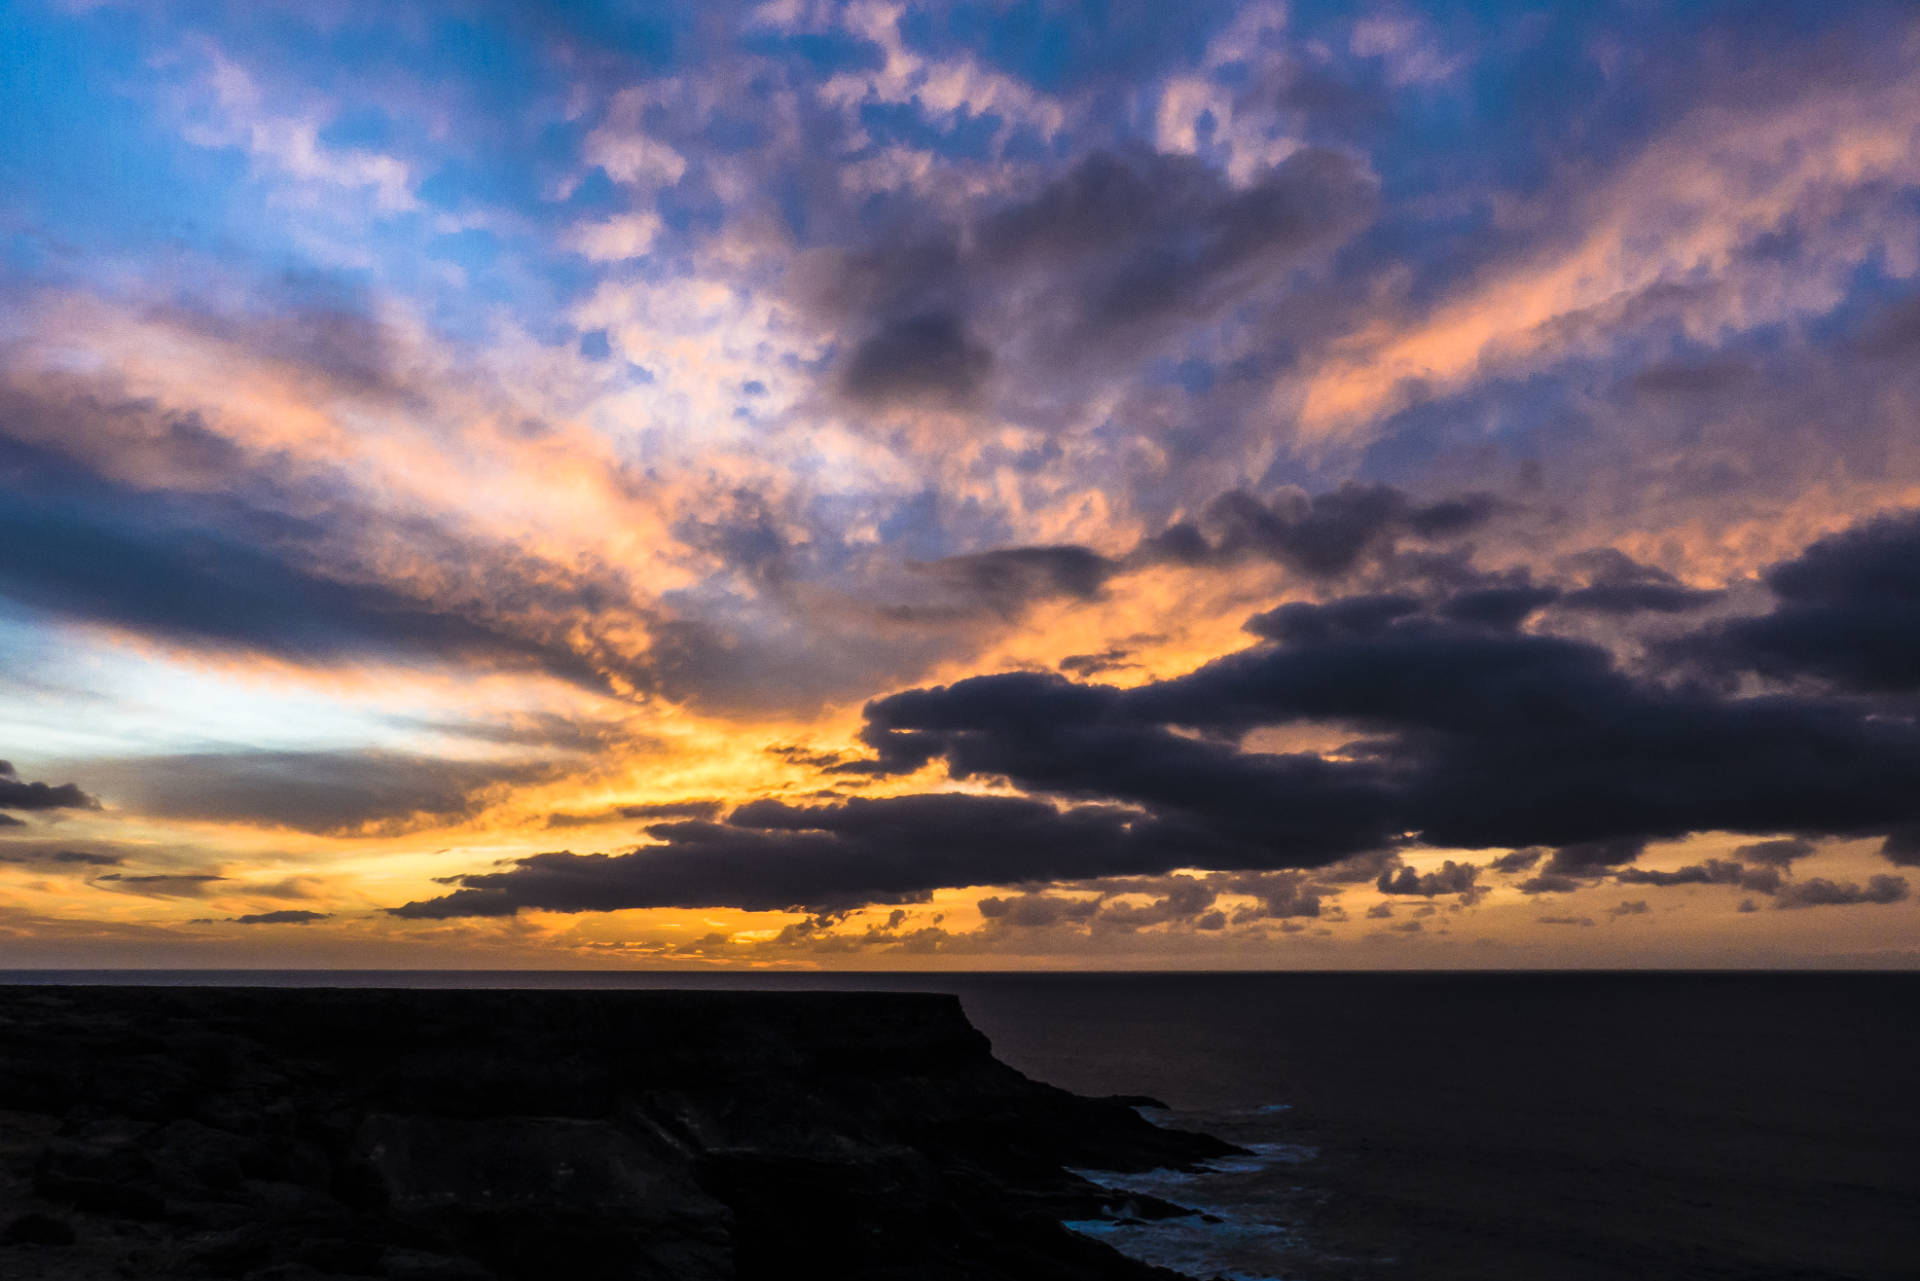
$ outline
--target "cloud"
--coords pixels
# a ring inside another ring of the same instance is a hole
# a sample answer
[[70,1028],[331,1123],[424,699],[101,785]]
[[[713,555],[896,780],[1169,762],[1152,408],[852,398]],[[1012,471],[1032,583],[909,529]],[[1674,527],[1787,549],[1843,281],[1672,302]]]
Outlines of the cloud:
[[1920,866],[1920,825],[1901,827],[1888,834],[1883,841],[1880,854],[1898,866]]
[[1488,864],[1489,870],[1502,874],[1514,874],[1530,869],[1539,862],[1544,855],[1544,851],[1532,848],[1513,851],[1497,857]]
[[1838,883],[1826,878],[1816,877],[1784,885],[1775,900],[1777,908],[1788,909],[1861,904],[1889,904],[1909,898],[1909,882],[1903,877],[1881,874],[1870,877],[1864,889],[1854,882]]
[[[1123,877],[1061,883],[1054,892],[1030,891],[1011,896],[989,896],[976,905],[992,928],[1061,928],[1096,935],[1132,934],[1156,928],[1210,932],[1224,930],[1228,925],[1274,919],[1289,922],[1321,915],[1323,897],[1337,894],[1339,888],[1316,883],[1304,874],[1287,872]],[[1254,903],[1237,905],[1231,917],[1218,902],[1223,895],[1254,898]]]
[[680,818],[713,819],[725,808],[725,803],[718,800],[702,799],[667,802],[656,802],[616,805],[589,812],[556,812],[548,815],[545,822],[547,828],[565,828],[585,826],[618,820],[651,820]]
[[1421,874],[1410,867],[1401,867],[1397,873],[1382,871],[1376,883],[1376,889],[1383,894],[1416,895],[1431,898],[1441,894],[1456,893],[1470,896],[1476,891],[1480,867],[1470,864],[1459,864],[1447,859],[1440,868]]
[[1432,540],[1455,537],[1482,525],[1494,512],[1495,505],[1487,495],[1471,494],[1422,504],[1392,486],[1350,482],[1330,491],[1311,496],[1297,489],[1284,490],[1264,499],[1245,491],[1230,491],[1209,502],[1196,522],[1175,524],[1145,543],[1135,554],[1138,559],[1190,565],[1266,558],[1312,577],[1334,577],[1347,573],[1365,558],[1387,552],[1402,535]]
[[8,840],[0,842],[0,863],[68,870],[120,866],[126,862],[125,854],[98,849],[81,849],[62,844]]
[[28,782],[20,779],[13,765],[9,761],[0,760],[0,810],[43,811],[76,808],[85,809],[98,807],[98,802],[73,783],[52,785],[42,782]]
[[1689,588],[1665,570],[1638,562],[1614,548],[1596,548],[1562,558],[1561,565],[1585,578],[1587,585],[1561,594],[1557,602],[1561,609],[1620,616],[1644,612],[1676,614],[1699,609],[1722,598],[1722,592]]
[[1010,618],[1033,601],[1062,597],[1084,600],[1096,598],[1118,565],[1082,546],[1062,545],[1002,549],[949,558],[919,567],[962,598]]
[[1799,555],[1769,567],[1762,576],[1780,603],[1768,614],[1732,621],[1704,635],[1679,642],[1681,652],[1780,679],[1813,678],[1863,693],[1920,690],[1920,654],[1911,641],[1920,625],[1920,511],[1884,514],[1817,541]]
[[1136,665],[1130,661],[1134,652],[1125,646],[1112,646],[1096,653],[1070,655],[1059,662],[1058,669],[1067,674],[1085,679],[1112,671],[1123,670]]
[[[944,756],[956,777],[999,773],[1024,786],[1151,800],[1158,786],[1152,779],[1075,780],[1131,740],[1224,770],[1266,771],[1291,758],[1240,755],[1161,731],[1160,724],[1236,733],[1258,726],[1317,721],[1358,725],[1397,737],[1391,765],[1363,759],[1328,767],[1328,781],[1373,786],[1397,814],[1386,826],[1420,831],[1430,843],[1477,848],[1557,843],[1548,872],[1583,875],[1633,859],[1646,838],[1700,830],[1849,831],[1896,819],[1906,808],[1888,778],[1920,767],[1920,745],[1910,728],[1863,719],[1856,709],[1796,699],[1725,700],[1635,683],[1598,648],[1556,637],[1489,635],[1410,616],[1357,636],[1338,608],[1297,607],[1286,615],[1291,636],[1324,623],[1324,637],[1242,651],[1186,675],[1121,692],[1034,676],[988,677],[876,701],[868,710],[867,740],[896,768]],[[1814,741],[1835,753],[1830,766],[1804,769]]]
[[[625,715],[690,731],[667,796],[722,797],[817,769],[881,789],[1022,794],[1051,812],[968,810],[960,827],[991,848],[998,821],[1036,835],[991,867],[1039,895],[1056,872],[1217,865],[1283,922],[1313,919],[1345,884],[1432,895],[1420,844],[1532,889],[1788,882],[1799,842],[1882,836],[1893,864],[1916,860],[1912,512],[1782,555],[1858,512],[1912,498],[1915,377],[1912,18],[1892,5],[1828,6],[1815,18],[1668,7],[1625,29],[1576,5],[1530,15],[1523,38],[1479,43],[1407,10],[1258,5],[1184,12],[1130,2],[1104,15],[1043,6],[948,14],[793,4],[638,19],[567,6],[478,6],[456,41],[401,23],[378,57],[233,5],[127,29],[147,74],[103,97],[88,59],[25,64],[22,82],[112,109],[63,113],[56,168],[18,172],[16,274],[0,316],[0,589],[23,652],[71,632],[111,659],[112,701],[265,680],[352,702],[401,664],[513,701],[497,672],[545,674],[630,700]],[[479,821],[496,799],[585,770],[579,793],[504,812],[657,826],[643,850],[515,864],[498,890],[578,903],[647,895],[636,869],[658,859],[677,898],[755,895],[695,875],[702,839],[801,904],[924,891],[985,873],[960,850],[900,872],[833,806],[791,831],[709,799],[610,804],[609,779],[640,779],[628,739],[504,743],[539,760],[431,762],[398,719],[377,731],[389,752],[213,753],[184,723],[43,784],[0,778],[0,797],[84,786],[114,806],[99,822],[234,821],[340,835]],[[1168,889],[1139,890],[1096,911],[1115,930],[1223,917]],[[1645,844],[1712,829],[1754,843],[1733,857],[1646,868]],[[23,16],[32,50],[91,48],[83,18],[52,7]],[[871,695],[864,760],[842,751],[854,700]],[[772,735],[826,748],[779,763],[753,750]],[[84,733],[148,734],[107,709]]]
[[1597,585],[1564,594],[1558,600],[1561,608],[1614,615],[1625,615],[1642,612],[1683,613],[1701,608],[1721,598],[1721,593],[1666,583],[1626,583]]
[[212,887],[226,881],[226,877],[208,873],[173,873],[129,874],[116,872],[95,877],[90,883],[97,887],[113,889],[140,895],[167,898],[182,898],[201,897],[212,891]]
[[1354,23],[1350,38],[1351,51],[1359,57],[1380,59],[1385,65],[1389,82],[1397,86],[1430,85],[1446,81],[1456,75],[1470,61],[1466,53],[1445,53],[1433,32],[1419,18],[1384,10],[1369,15]]
[[1040,893],[1029,893],[1008,897],[988,897],[978,901],[977,908],[983,918],[1015,927],[1047,927],[1066,921],[1084,922],[1098,913],[1101,905],[1099,899],[1080,899]]
[[991,351],[967,333],[959,319],[948,313],[932,312],[908,316],[886,324],[861,342],[846,363],[840,386],[851,399],[864,404],[929,402],[961,408],[973,402],[994,361]]
[[1258,289],[1279,287],[1311,257],[1340,243],[1362,223],[1373,203],[1374,182],[1350,155],[1304,147],[1240,187],[1197,157],[1153,151],[1137,145],[1087,154],[1031,194],[952,221],[929,209],[882,240],[830,252],[801,275],[800,305],[859,336],[837,372],[840,388],[858,405],[930,401],[956,407],[977,401],[988,372],[1005,373],[1015,412],[1027,401],[1028,417],[1050,415],[1040,377],[1047,370],[1070,385],[1101,381]]
[[1601,875],[1623,864],[1633,862],[1643,853],[1646,842],[1643,838],[1626,837],[1573,843],[1555,850],[1542,869],[1544,874],[1556,874],[1579,877]]
[[453,894],[392,909],[401,918],[432,919],[472,915],[507,915],[527,907],[568,913],[638,907],[714,907],[832,910],[869,904],[923,901],[936,887],[1082,879],[1112,874],[1154,874],[1181,864],[1178,835],[1136,814],[1106,806],[1056,807],[1041,800],[932,793],[802,808],[767,799],[742,806],[724,823],[689,821],[656,825],[649,832],[660,844],[617,855],[553,852],[521,859],[509,871],[461,876]]
[[1735,885],[1748,890],[1770,894],[1782,891],[1782,867],[1774,865],[1747,866],[1735,860],[1710,859],[1702,863],[1668,871],[1632,868],[1624,868],[1614,873],[1614,880],[1620,884],[1667,886],[1697,884]]
[[[601,678],[585,660],[570,652],[474,618],[458,609],[406,594],[383,582],[355,577],[344,565],[329,574],[314,563],[313,547],[331,542],[336,531],[327,517],[297,518],[282,508],[309,505],[309,497],[270,493],[256,506],[237,494],[190,495],[158,493],[120,484],[38,448],[9,440],[7,424],[0,426],[0,510],[0,538],[16,551],[0,562],[0,596],[58,617],[210,649],[262,653],[311,664],[348,658],[431,659],[542,666],[571,680],[598,684]],[[86,420],[100,412],[81,403],[37,410],[65,421],[82,437],[93,431]]]
[[[1746,336],[1770,353],[1772,328],[1827,314],[1853,289],[1847,278],[1881,241],[1908,234],[1911,218],[1899,204],[1916,179],[1913,157],[1897,143],[1914,109],[1914,91],[1895,54],[1911,38],[1909,25],[1878,9],[1826,25],[1815,40],[1735,28],[1722,17],[1683,19],[1662,37],[1619,44],[1617,31],[1569,34],[1569,48],[1613,47],[1626,61],[1613,73],[1563,64],[1568,81],[1599,74],[1594,90],[1625,77],[1651,91],[1664,109],[1630,122],[1603,107],[1540,147],[1508,140],[1558,176],[1522,195],[1486,169],[1462,181],[1462,194],[1491,184],[1516,198],[1509,216],[1447,241],[1465,261],[1432,296],[1396,291],[1307,369],[1300,390],[1302,427],[1319,439],[1365,436],[1434,408],[1437,417],[1484,396],[1517,409],[1539,393],[1551,370],[1578,381],[1598,363],[1623,373],[1703,346],[1722,354]],[[1705,437],[1721,445],[1734,431],[1664,438],[1677,454]],[[1721,48],[1722,56],[1681,66],[1672,49]],[[1580,453],[1582,445],[1550,429],[1557,452]],[[1429,259],[1415,252],[1391,255],[1388,270]],[[1588,131],[1604,116],[1609,147]],[[1821,210],[1849,209],[1844,229]],[[1412,233],[1421,219],[1392,222]]]
[[[1035,672],[1006,673],[884,696],[867,704],[862,737],[875,757],[828,766],[830,771],[905,774],[938,762],[956,782],[1007,782],[1027,798],[923,794],[800,809],[765,800],[739,807],[727,821],[658,825],[659,845],[620,855],[540,854],[509,871],[464,878],[457,893],[400,909],[415,916],[626,906],[810,906],[905,900],[946,886],[1161,874],[1186,865],[1275,880],[1239,892],[1268,896],[1272,914],[1318,913],[1320,890],[1302,872],[1415,839],[1438,847],[1528,850],[1502,870],[1539,869],[1519,886],[1526,893],[1567,892],[1611,877],[1623,884],[1725,884],[1783,894],[1774,846],[1747,860],[1717,859],[1673,871],[1633,869],[1650,840],[1706,831],[1845,835],[1920,822],[1920,728],[1849,701],[1778,695],[1737,697],[1635,677],[1602,647],[1564,637],[1491,630],[1448,620],[1441,601],[1360,595],[1268,611],[1248,623],[1261,642],[1185,674],[1124,689]],[[1355,726],[1368,735],[1331,756],[1243,750],[1242,734],[1296,723]],[[1430,873],[1383,866],[1371,873],[1382,893],[1475,893],[1479,866],[1451,862]],[[1536,864],[1531,848],[1556,847]]]
[[499,788],[553,776],[554,766],[547,762],[477,762],[382,751],[258,751],[184,754],[96,762],[91,769],[117,803],[146,816],[276,826],[314,833],[348,835],[456,820],[477,814]]
[[244,925],[262,925],[289,924],[304,925],[327,919],[331,914],[300,909],[286,909],[238,916],[230,919],[232,923]]
[[1783,868],[1789,867],[1792,863],[1815,853],[1817,848],[1814,842],[1800,838],[1784,838],[1738,846],[1733,852],[1735,858],[1751,863]]
[[645,256],[663,227],[659,216],[651,214],[627,214],[578,227],[570,242],[571,247],[588,259],[598,262],[617,262]]
[[1443,603],[1438,612],[1452,621],[1504,631],[1517,630],[1529,617],[1561,598],[1560,589],[1527,581],[1513,585],[1493,586],[1456,592]]
[[[1313,579],[1335,579],[1390,556],[1404,538],[1450,539],[1476,528],[1493,514],[1493,503],[1477,494],[1422,504],[1393,486],[1348,484],[1316,496],[1288,487],[1263,498],[1235,490],[1211,500],[1196,519],[1177,521],[1114,558],[1076,544],[1007,547],[909,565],[947,590],[947,602],[930,610],[895,609],[894,617],[945,616],[980,610],[1010,619],[1035,602],[1057,599],[1098,601],[1112,581],[1122,575],[1168,566],[1191,570],[1235,568],[1250,562],[1270,561]],[[1384,595],[1373,601],[1340,601],[1336,608],[1356,624],[1381,610],[1411,613],[1420,603],[1410,598]],[[1250,630],[1284,626],[1289,619],[1336,621],[1334,613],[1286,607],[1249,623]]]
[[1309,918],[1322,916],[1324,898],[1331,892],[1300,872],[1277,871],[1245,874],[1224,878],[1224,888],[1233,894],[1250,895],[1257,900],[1255,905],[1235,914],[1235,922],[1247,920]]

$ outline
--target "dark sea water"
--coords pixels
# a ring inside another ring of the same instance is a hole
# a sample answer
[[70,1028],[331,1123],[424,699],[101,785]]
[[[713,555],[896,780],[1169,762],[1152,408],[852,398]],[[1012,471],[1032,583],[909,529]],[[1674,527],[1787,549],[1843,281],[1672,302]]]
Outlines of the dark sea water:
[[1002,1058],[1030,1075],[1087,1094],[1150,1094],[1169,1105],[1153,1119],[1217,1134],[1251,1150],[1206,1172],[1089,1177],[1205,1210],[1209,1218],[1077,1225],[1128,1252],[1198,1277],[1444,1279],[1731,1278],[1920,1279],[1920,974],[1226,974],[968,975],[268,973],[6,975],[5,981],[143,981],[400,986],[856,988],[956,992]]

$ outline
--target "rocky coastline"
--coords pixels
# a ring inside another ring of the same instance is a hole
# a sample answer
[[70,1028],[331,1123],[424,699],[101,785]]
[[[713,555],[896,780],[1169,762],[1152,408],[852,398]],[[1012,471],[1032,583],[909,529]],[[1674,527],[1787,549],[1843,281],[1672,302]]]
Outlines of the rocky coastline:
[[255,1281],[374,1277],[403,1281],[694,1281],[812,1276],[983,1281],[1173,1278],[1062,1227],[1062,1220],[1180,1213],[1168,1203],[1123,1203],[1068,1168],[1128,1171],[1184,1165],[1237,1151],[1224,1141],[1149,1125],[1126,1099],[1087,1099],[1031,1080],[996,1060],[953,996],[890,993],[600,992],[133,987],[0,987],[0,1275],[61,1281],[132,1277],[242,1278]]

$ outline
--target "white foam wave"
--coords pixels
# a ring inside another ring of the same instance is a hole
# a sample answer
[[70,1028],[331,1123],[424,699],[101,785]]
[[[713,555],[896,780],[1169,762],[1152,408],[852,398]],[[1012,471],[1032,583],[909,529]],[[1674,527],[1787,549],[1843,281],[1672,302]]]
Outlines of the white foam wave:
[[[1209,1160],[1190,1170],[1163,1169],[1131,1174],[1084,1170],[1072,1171],[1122,1198],[1107,1208],[1107,1217],[1067,1222],[1066,1227],[1103,1241],[1134,1259],[1194,1276],[1242,1281],[1281,1281],[1275,1265],[1284,1254],[1302,1249],[1290,1226],[1275,1220],[1258,1187],[1261,1173],[1313,1160],[1318,1151],[1307,1145],[1271,1142],[1247,1144],[1248,1154]],[[1124,1198],[1134,1195],[1155,1197],[1187,1207],[1195,1213],[1164,1219],[1141,1220]]]

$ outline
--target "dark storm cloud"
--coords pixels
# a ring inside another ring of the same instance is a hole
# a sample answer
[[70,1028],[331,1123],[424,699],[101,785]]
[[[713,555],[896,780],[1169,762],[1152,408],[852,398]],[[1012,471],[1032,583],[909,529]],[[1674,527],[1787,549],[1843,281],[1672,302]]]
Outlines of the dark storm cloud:
[[1592,882],[1561,873],[1543,872],[1520,882],[1517,887],[1521,892],[1529,894],[1571,893],[1583,888]]
[[[1551,635],[1485,634],[1414,615],[1369,635],[1243,650],[1185,676],[1114,695],[1128,716],[1226,733],[1302,720],[1351,724],[1392,736],[1401,825],[1434,844],[1476,848],[1546,844],[1577,847],[1557,854],[1548,871],[1576,875],[1630,858],[1632,841],[1699,830],[1834,832],[1869,830],[1902,821],[1920,762],[1920,737],[1910,722],[1862,716],[1861,708],[1809,698],[1722,699],[1704,690],[1647,684],[1629,677],[1598,647]],[[890,724],[892,710],[916,706],[880,701],[868,729],[884,753],[954,735]],[[1630,844],[1588,851],[1586,842]]]
[[1454,594],[1447,599],[1438,611],[1441,616],[1457,622],[1506,631],[1515,630],[1532,615],[1560,598],[1561,590],[1549,586],[1526,584],[1480,588]]
[[1731,885],[1758,892],[1772,894],[1782,890],[1783,877],[1779,866],[1749,866],[1733,860],[1710,859],[1702,863],[1671,870],[1624,868],[1614,874],[1614,880],[1621,885],[1636,884],[1659,886],[1692,885]]
[[0,810],[44,811],[73,808],[96,808],[98,802],[73,783],[53,785],[43,782],[30,782],[20,779],[14,766],[8,761],[0,760]]
[[1503,874],[1514,874],[1530,869],[1544,857],[1545,851],[1537,849],[1521,849],[1494,858],[1488,865],[1489,870]]
[[[1495,865],[1503,873],[1538,868],[1519,888],[1528,893],[1567,892],[1613,879],[1625,884],[1726,884],[1809,903],[1823,891],[1784,883],[1778,871],[1800,848],[1762,842],[1739,860],[1717,859],[1669,872],[1633,869],[1649,841],[1708,831],[1811,837],[1892,833],[1920,823],[1920,726],[1857,701],[1804,695],[1729,697],[1710,688],[1633,675],[1606,649],[1580,640],[1467,625],[1445,616],[1445,600],[1362,595],[1317,605],[1293,604],[1254,617],[1248,628],[1262,641],[1181,676],[1124,689],[1035,672],[1003,673],[889,695],[867,704],[862,737],[875,756],[830,768],[902,775],[938,761],[955,781],[997,781],[1078,807],[1062,810],[1038,800],[932,794],[800,809],[766,800],[741,807],[725,822],[657,826],[658,846],[619,856],[544,854],[506,871],[464,878],[457,893],[402,909],[416,917],[509,912],[521,906],[789,906],[901,900],[947,885],[1028,883],[1206,867],[1243,878],[1215,888],[1262,898],[1264,916],[1317,915],[1334,867],[1418,840],[1435,847],[1520,850]],[[1301,722],[1353,726],[1362,734],[1334,758],[1243,750],[1242,734]],[[1377,860],[1368,875],[1384,893],[1474,893],[1480,868],[1455,863],[1424,875]],[[1596,576],[1619,571],[1605,560],[1587,568]]]
[[1788,867],[1795,861],[1812,855],[1818,847],[1811,841],[1799,838],[1785,838],[1742,845],[1733,850],[1735,858],[1751,863],[1782,868]]
[[548,764],[480,763],[385,752],[244,752],[191,754],[100,762],[90,767],[116,803],[147,816],[281,826],[320,834],[350,834],[364,830],[391,830],[419,821],[467,817],[482,809],[489,789],[502,784],[533,782],[554,772]]
[[1881,854],[1896,865],[1920,867],[1920,825],[1901,828],[1887,835],[1881,847]]
[[1416,895],[1430,898],[1447,893],[1471,894],[1476,889],[1480,868],[1471,864],[1459,864],[1447,859],[1441,868],[1420,874],[1410,867],[1401,867],[1397,873],[1382,872],[1376,883],[1376,889],[1383,894]]
[[1870,877],[1864,888],[1854,882],[1838,883],[1828,879],[1817,877],[1785,885],[1776,899],[1776,907],[1786,909],[1863,904],[1888,904],[1905,900],[1909,895],[1909,885],[1904,877],[1882,874]]
[[1314,874],[1316,881],[1333,886],[1348,886],[1364,884],[1374,880],[1383,872],[1397,866],[1400,856],[1395,848],[1387,847],[1353,854],[1317,869]]
[[1224,880],[1224,887],[1231,893],[1254,896],[1256,904],[1235,914],[1236,921],[1319,917],[1322,913],[1323,899],[1333,892],[1316,883],[1302,872],[1276,871],[1235,876]]
[[509,871],[463,876],[453,894],[393,909],[400,917],[423,918],[510,914],[524,907],[568,912],[640,907],[712,907],[842,909],[867,903],[922,901],[933,889],[948,886],[1082,879],[1109,874],[1153,874],[1178,866],[1183,844],[1171,826],[1110,805],[1062,809],[1035,799],[936,793],[803,808],[766,800],[739,808],[725,824],[693,821],[655,826],[650,834],[663,843],[618,855],[549,852],[521,860]]
[[1600,875],[1619,865],[1632,862],[1640,856],[1647,842],[1642,838],[1617,838],[1609,840],[1578,842],[1555,850],[1543,869],[1543,873],[1576,876]]
[[[1896,822],[1920,801],[1909,798],[1910,781],[1920,778],[1920,740],[1911,724],[1863,716],[1858,708],[1806,698],[1720,699],[1705,691],[1644,684],[1619,671],[1604,649],[1560,637],[1484,633],[1413,615],[1379,625],[1382,607],[1365,602],[1290,607],[1256,625],[1296,639],[1239,652],[1184,676],[1122,691],[1029,674],[986,677],[878,700],[868,710],[867,740],[890,767],[904,770],[943,757],[956,777],[999,774],[1022,786],[1157,804],[1151,781],[1137,783],[1073,753],[1141,740],[1159,747],[1166,725],[1232,735],[1260,726],[1313,720],[1358,725],[1394,737],[1393,758],[1335,766],[1335,777],[1368,780],[1391,798],[1400,830],[1420,831],[1429,843],[1470,847],[1558,845],[1544,873],[1591,877],[1635,858],[1648,837],[1702,830],[1848,832]],[[1167,759],[1199,762],[1218,749],[1228,769],[1287,758],[1239,756],[1203,740],[1171,736]]]
[[1417,612],[1421,603],[1412,597],[1393,595],[1373,595],[1346,598],[1324,604],[1300,603],[1285,605],[1253,617],[1246,622],[1245,629],[1257,636],[1289,645],[1318,644],[1363,638],[1382,632],[1396,620]]
[[1188,876],[1173,876],[1156,880],[1148,879],[1133,885],[1108,883],[1109,893],[1139,892],[1160,895],[1142,906],[1123,901],[1104,904],[1094,923],[1100,929],[1130,931],[1166,924],[1193,922],[1213,909],[1220,892],[1219,878],[1203,880]]
[[331,914],[301,909],[287,909],[238,916],[230,919],[231,923],[244,925],[309,924],[330,918]]
[[910,770],[935,757],[944,758],[952,778],[1006,777],[1024,789],[1087,800],[1119,799],[1193,826],[1193,864],[1226,868],[1317,866],[1392,840],[1394,782],[1385,768],[1369,763],[1338,766],[1311,755],[1246,754],[1221,738],[1188,736],[1133,715],[1130,694],[1107,687],[1075,685],[1055,676],[1021,673],[971,679],[946,689],[909,692],[869,705],[866,736],[889,769]]
[[1681,644],[1682,651],[1775,678],[1813,677],[1845,689],[1869,692],[1902,692],[1920,689],[1920,647],[1913,639],[1920,634],[1920,512],[1905,511],[1881,516],[1815,542],[1798,556],[1770,567],[1762,577],[1780,603],[1766,615],[1733,621],[1706,635]]

